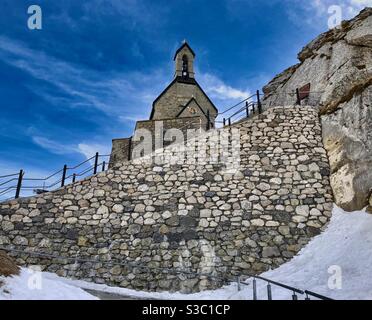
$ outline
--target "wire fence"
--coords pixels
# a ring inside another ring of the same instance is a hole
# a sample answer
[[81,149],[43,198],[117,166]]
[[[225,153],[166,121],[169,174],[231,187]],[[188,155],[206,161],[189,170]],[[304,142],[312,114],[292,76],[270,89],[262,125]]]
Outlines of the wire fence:
[[[191,278],[208,279],[212,281],[216,281],[219,285],[237,284],[237,290],[241,292],[241,286],[252,286],[252,300],[257,300],[261,298],[265,299],[266,297],[258,297],[257,281],[262,281],[266,283],[267,300],[273,300],[272,286],[276,286],[291,292],[291,296],[292,300],[298,300],[299,295],[304,297],[304,300],[308,300],[312,297],[322,300],[334,300],[326,296],[307,290],[300,289],[292,286],[257,275],[245,272],[243,273],[239,273],[233,277],[215,275],[215,270],[211,272],[197,272],[188,270],[184,268],[168,267],[158,267],[145,265],[136,261],[125,261],[118,259],[103,260],[81,257],[77,254],[71,257],[37,251],[33,250],[17,249],[9,247],[0,246],[0,249],[5,251],[16,257],[21,254],[29,256],[34,256],[47,259],[61,260],[63,264],[68,264],[69,260],[73,265],[88,263],[92,265],[99,264],[100,266],[107,265],[110,267],[116,266],[120,266],[124,269],[130,269],[135,271],[149,274],[153,273],[169,275],[187,276]],[[215,268],[216,264],[212,264],[209,266],[203,265],[203,268]]]
[[44,178],[38,178],[28,177],[22,168],[18,173],[8,174],[0,176],[0,201],[5,201],[24,196],[30,196],[33,194],[39,194],[51,191],[64,186],[68,183],[72,183],[85,178],[100,171],[106,171],[107,166],[110,155],[100,155],[97,152],[95,155],[84,161],[74,166],[70,167],[66,165],[61,169]]

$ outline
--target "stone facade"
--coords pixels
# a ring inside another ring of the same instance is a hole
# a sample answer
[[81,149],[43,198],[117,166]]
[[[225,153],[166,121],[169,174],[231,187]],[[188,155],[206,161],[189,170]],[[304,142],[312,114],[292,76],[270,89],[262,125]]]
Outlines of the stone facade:
[[[194,130],[196,135],[197,134],[206,129],[206,122],[201,117],[195,116],[197,117],[189,117],[170,119],[158,120],[138,121],[136,125],[135,134],[133,138],[133,150],[137,147],[143,146],[144,151],[149,150],[143,154],[149,154],[155,149],[161,148],[170,145],[174,139],[172,135],[172,128],[174,134],[182,134],[182,137],[186,139],[187,137],[188,130]],[[160,142],[162,142],[162,145],[156,145],[155,139]],[[139,156],[134,155],[137,152],[133,152],[134,158]],[[151,132],[151,137],[146,135]],[[146,144],[150,144],[147,147]]]
[[130,160],[130,153],[132,149],[131,143],[132,144],[131,138],[123,138],[121,139],[113,139],[112,142],[112,150],[110,155],[109,166],[110,167],[111,167],[116,163],[121,163]]
[[195,100],[200,107],[190,106],[189,109],[194,109],[197,113],[200,109],[204,112],[201,114],[205,117],[208,110],[213,124],[218,112],[210,100],[202,90],[195,80],[186,80],[181,78],[177,78],[172,82],[171,86],[167,88],[165,92],[163,92],[153,104],[153,113],[151,119],[157,119],[176,118],[180,113],[191,100]]
[[[54,191],[33,197],[15,200],[0,204],[0,246],[34,252],[43,252],[51,256],[40,256],[24,252],[10,251],[20,265],[39,264],[46,270],[64,276],[136,289],[158,291],[164,290],[190,292],[216,287],[223,284],[204,276],[195,276],[192,272],[228,277],[240,274],[258,273],[278,266],[292,257],[315,235],[319,234],[329,220],[333,202],[329,179],[330,168],[322,141],[318,110],[310,107],[275,107],[251,119],[228,128],[212,130],[198,137],[210,143],[205,158],[194,162],[178,161],[159,165],[150,161],[153,155],[116,165],[112,169]],[[239,165],[232,170],[218,157],[211,161],[208,157],[229,146],[214,142],[212,135],[227,135],[235,129],[240,129],[238,137]],[[179,155],[182,148],[174,144],[164,149],[167,154]],[[194,145],[186,144],[185,154],[190,155]]]
[[[186,138],[189,130],[195,130],[196,133],[206,130],[207,124],[204,118],[197,116],[192,116],[190,117],[174,118],[170,119],[137,121],[134,136],[130,138],[117,139],[113,139],[112,144],[112,152],[110,156],[110,162],[109,167],[111,168],[118,163],[122,163],[143,155],[150,153],[160,147],[155,143],[155,139],[163,142],[161,147],[170,145],[173,137],[167,137],[166,132],[170,129],[176,129]],[[164,139],[160,139],[162,135]]]

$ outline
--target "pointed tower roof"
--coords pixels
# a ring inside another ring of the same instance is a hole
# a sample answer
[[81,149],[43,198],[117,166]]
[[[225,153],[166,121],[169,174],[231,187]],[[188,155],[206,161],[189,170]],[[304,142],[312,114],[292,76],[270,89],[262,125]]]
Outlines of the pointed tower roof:
[[187,47],[192,54],[194,58],[195,57],[195,53],[194,52],[187,42],[185,40],[182,45],[180,47],[176,52],[174,56],[174,60],[176,60],[176,58],[179,52],[185,47]]

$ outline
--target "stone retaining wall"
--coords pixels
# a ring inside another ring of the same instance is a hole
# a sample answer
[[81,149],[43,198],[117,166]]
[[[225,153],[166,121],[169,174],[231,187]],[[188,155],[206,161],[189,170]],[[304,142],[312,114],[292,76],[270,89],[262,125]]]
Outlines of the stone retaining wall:
[[[0,204],[0,246],[16,249],[24,248],[57,256],[86,259],[87,261],[35,256],[16,252],[11,253],[21,265],[39,264],[46,270],[64,276],[136,289],[192,292],[222,285],[205,277],[196,277],[190,274],[175,274],[175,270],[204,273],[225,277],[241,274],[258,273],[278,266],[292,257],[315,235],[319,234],[331,215],[332,197],[329,181],[329,164],[322,142],[318,111],[310,107],[275,107],[254,118],[233,127],[240,130],[239,161],[235,155],[233,159],[239,165],[232,169],[226,167],[226,162],[218,158],[213,161],[179,162],[175,164],[155,164],[150,161],[151,157],[136,159],[82,181],[72,184],[53,192]],[[209,132],[208,142],[216,132],[222,135],[231,132],[228,128]],[[208,154],[216,154],[219,143],[212,145]],[[170,153],[178,151],[174,144],[166,148]]]

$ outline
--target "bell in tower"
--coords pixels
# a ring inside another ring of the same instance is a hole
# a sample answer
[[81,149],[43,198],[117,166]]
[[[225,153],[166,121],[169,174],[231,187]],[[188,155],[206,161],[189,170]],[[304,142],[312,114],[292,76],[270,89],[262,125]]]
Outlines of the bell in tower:
[[189,77],[188,66],[188,59],[186,55],[185,54],[182,58],[182,77],[188,78]]

